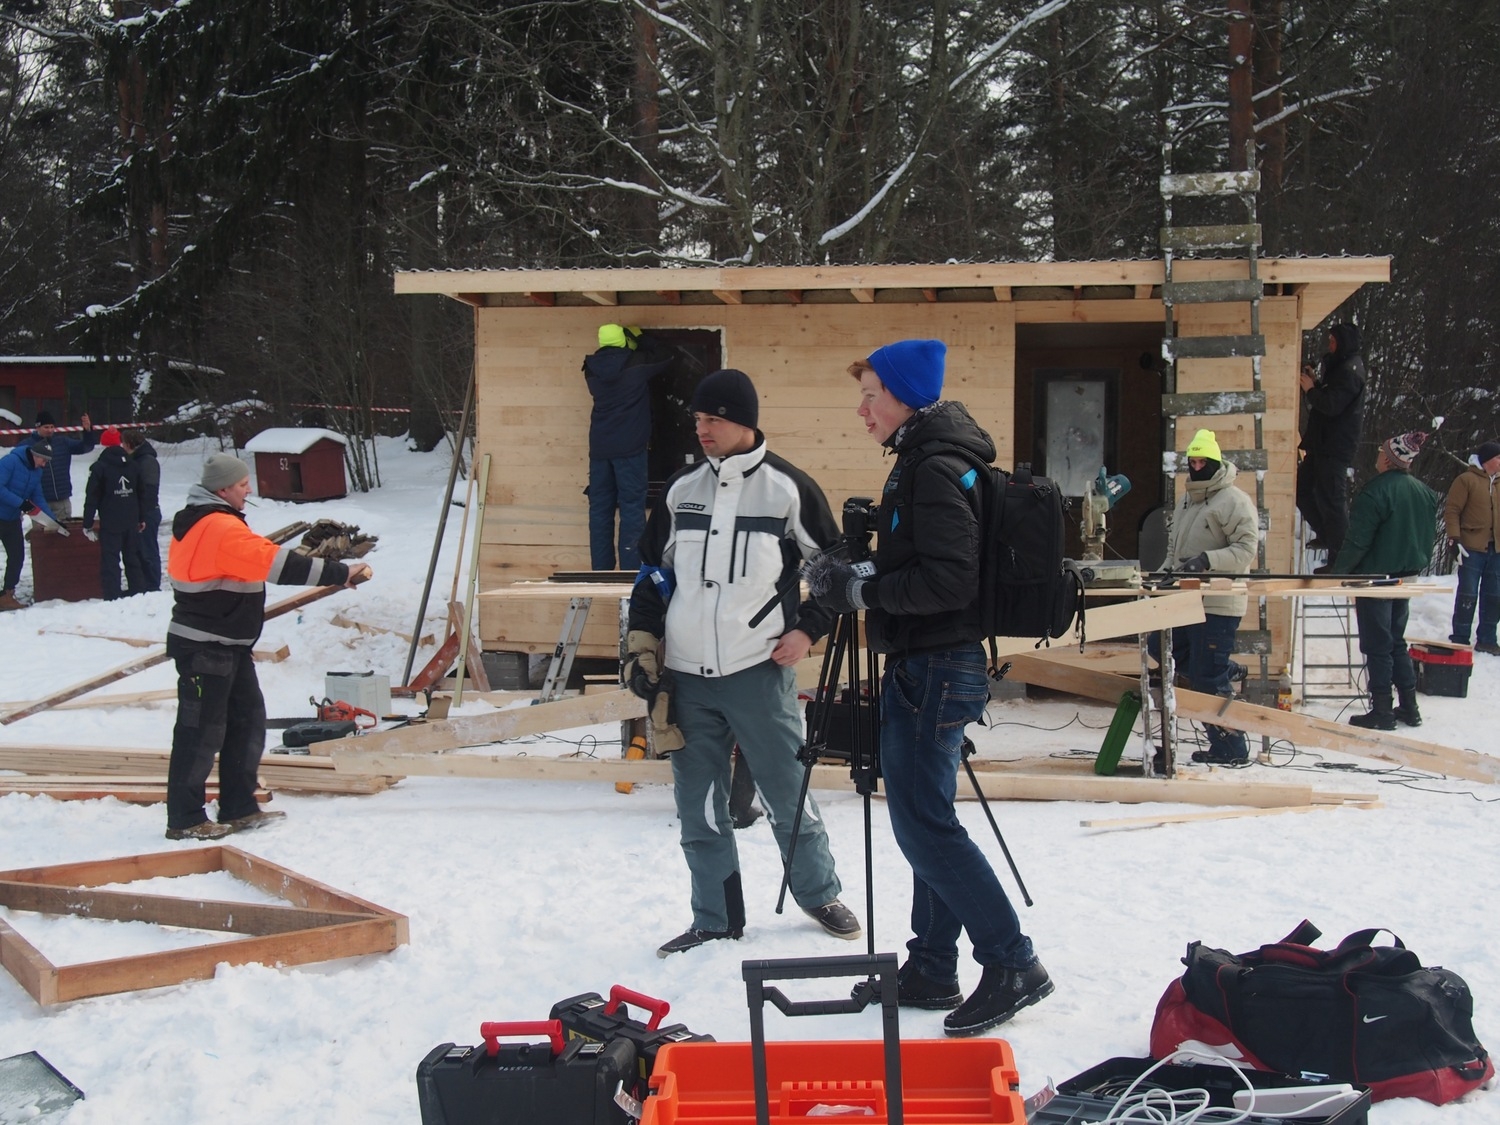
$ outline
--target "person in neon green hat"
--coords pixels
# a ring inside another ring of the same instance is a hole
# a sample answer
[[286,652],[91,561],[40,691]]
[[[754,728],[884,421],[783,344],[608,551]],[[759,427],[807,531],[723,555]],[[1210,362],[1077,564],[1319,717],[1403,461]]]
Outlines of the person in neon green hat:
[[608,571],[616,567],[616,514],[618,510],[618,563],[621,570],[637,571],[640,565],[638,542],[644,529],[648,475],[648,450],[652,426],[649,381],[672,365],[672,353],[639,329],[607,323],[598,329],[599,348],[585,359],[582,368],[593,402],[589,433],[589,520],[591,569]]
[[[1213,430],[1199,429],[1185,450],[1189,478],[1172,518],[1166,568],[1180,574],[1247,574],[1256,557],[1259,531],[1256,509],[1247,494],[1234,485],[1237,466],[1225,459]],[[1239,624],[1248,606],[1244,593],[1205,593],[1203,597],[1205,622],[1173,629],[1173,656],[1180,675],[1186,676],[1190,690],[1231,696],[1232,653]],[[1200,763],[1232,765],[1248,763],[1248,748],[1244,733],[1207,725],[1208,749],[1193,752],[1192,759]]]

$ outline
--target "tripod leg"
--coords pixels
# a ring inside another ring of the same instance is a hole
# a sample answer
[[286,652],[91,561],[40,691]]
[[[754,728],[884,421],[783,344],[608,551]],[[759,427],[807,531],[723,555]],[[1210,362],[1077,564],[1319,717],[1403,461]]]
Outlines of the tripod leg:
[[965,753],[961,754],[963,765],[985,814],[1023,897],[1025,904],[1029,907],[1034,905],[992,812],[975,773],[968,760],[969,754],[972,750],[972,744],[965,738]]

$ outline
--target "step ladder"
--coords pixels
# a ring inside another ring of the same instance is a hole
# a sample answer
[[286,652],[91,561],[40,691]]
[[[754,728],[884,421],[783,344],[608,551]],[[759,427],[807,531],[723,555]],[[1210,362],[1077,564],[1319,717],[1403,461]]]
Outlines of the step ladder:
[[[1358,649],[1358,632],[1354,619],[1353,600],[1348,598],[1294,598],[1293,635],[1292,649],[1301,699],[1345,702],[1363,698],[1363,658]],[[1322,552],[1310,551],[1305,547],[1309,528],[1300,519],[1296,541],[1302,571],[1311,573],[1314,566],[1326,561]]]
[[[1262,383],[1262,363],[1267,349],[1260,321],[1260,303],[1265,291],[1257,271],[1262,234],[1255,207],[1261,176],[1253,167],[1253,146],[1249,147],[1251,170],[1172,174],[1172,140],[1164,143],[1164,174],[1159,181],[1165,215],[1160,237],[1164,268],[1163,396],[1163,507],[1170,517],[1175,514],[1176,477],[1180,459],[1176,452],[1178,419],[1185,417],[1211,424],[1213,417],[1250,414],[1254,421],[1254,447],[1222,451],[1241,473],[1254,472],[1259,532],[1255,572],[1266,573],[1266,535],[1270,524],[1265,495],[1265,475],[1269,462],[1264,440],[1266,396]],[[1247,360],[1253,377],[1251,390],[1178,391],[1178,361],[1210,358]],[[1243,306],[1248,314],[1248,334],[1182,336],[1178,308],[1187,305]],[[1265,598],[1258,599],[1258,630],[1239,630],[1235,652],[1258,656],[1262,696],[1269,695],[1272,681],[1268,664],[1272,645]],[[1181,259],[1194,259],[1212,253],[1217,260],[1244,261],[1246,277],[1211,280],[1179,279]],[[1175,225],[1174,202],[1183,199],[1202,200],[1201,210],[1243,210],[1243,221],[1204,225]],[[1172,716],[1166,713],[1162,722],[1166,772],[1171,777],[1174,767],[1170,733]]]

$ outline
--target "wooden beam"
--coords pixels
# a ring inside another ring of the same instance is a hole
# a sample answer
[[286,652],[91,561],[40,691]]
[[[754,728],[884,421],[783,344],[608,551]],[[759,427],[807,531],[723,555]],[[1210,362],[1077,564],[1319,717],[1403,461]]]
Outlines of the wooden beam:
[[928,303],[937,303],[937,288],[927,287],[922,289],[924,300]]
[[804,298],[802,289],[789,289],[785,291],[791,303],[795,305],[802,305]]
[[600,306],[616,306],[618,302],[618,296],[614,291],[588,290],[582,294],[585,298]]
[[715,289],[713,292],[714,296],[726,305],[741,305],[743,302],[743,295],[741,291],[730,289]]
[[662,299],[664,303],[671,305],[679,305],[682,303],[681,290],[675,288],[659,289],[656,294]]
[[[86,777],[62,779],[27,778],[0,778],[0,794],[19,794],[48,797],[61,801],[97,800],[110,797],[125,803],[148,805],[164,804],[167,799],[167,785],[165,776],[153,782],[133,781],[128,779],[92,780]],[[209,784],[205,790],[206,800],[216,800],[219,794],[217,784]],[[266,790],[257,788],[254,798],[261,803],[269,801],[272,795]]]
[[1155,827],[1172,824],[1278,815],[1286,813],[1300,813],[1341,808],[1352,808],[1366,810],[1384,808],[1381,801],[1352,802],[1210,811],[1206,812],[1105,819],[1086,819],[1079,822],[1081,827],[1107,830]]
[[[342,628],[352,628],[366,635],[392,635],[409,644],[411,640],[411,636],[396,630],[369,624],[352,619],[341,613],[335,613],[330,619],[330,624]],[[431,645],[435,643],[435,634],[428,633],[422,635],[419,641],[419,645]]]
[[1005,285],[997,285],[992,287],[993,293],[996,301],[1004,303],[1012,302],[1013,298],[1013,290],[1011,286]]
[[1151,299],[1155,287],[1151,284],[1136,284],[1134,287],[1134,299],[1141,300]]
[[487,715],[415,724],[390,731],[370,733],[353,740],[342,740],[334,757],[335,770],[345,770],[349,760],[370,758],[380,752],[425,753],[483,745],[528,735],[645,717],[646,703],[627,691],[621,690],[604,695],[578,696],[536,706],[512,708]]
[[[1381,760],[1484,783],[1500,783],[1500,759],[1470,750],[1461,750],[1420,741],[1387,732],[1370,731],[1306,716],[1179,688],[1175,692],[1178,717],[1315,747]],[[1077,667],[1063,666],[1039,656],[1018,656],[1013,659],[1010,678],[1115,704],[1123,692],[1132,688],[1139,681]]]
[[858,303],[865,304],[870,304],[874,303],[875,297],[875,292],[873,288],[851,288],[850,292]]
[[[133,692],[126,692],[92,696],[88,698],[81,698],[60,704],[54,709],[63,710],[73,710],[117,706],[129,706],[142,705],[176,698],[176,688],[167,688]],[[0,702],[0,711],[26,706],[31,701]]]
[[[169,658],[164,651],[144,656],[86,680],[77,683],[0,715],[0,726],[7,725],[56,706],[101,687],[163,663]],[[345,586],[321,586],[310,588],[267,607],[262,620],[270,620],[343,590]]]
[[555,307],[556,303],[556,297],[554,292],[528,291],[522,295],[536,306],[543,307]]
[[[998,800],[1058,800],[1130,803],[1173,802],[1206,805],[1246,805],[1264,807],[1313,804],[1315,792],[1310,785],[1257,782],[1211,778],[1148,779],[1140,777],[1017,773],[975,765],[980,787],[987,798]],[[405,753],[395,750],[370,755],[341,745],[332,751],[338,771],[520,780],[597,781],[672,784],[671,761],[585,758],[545,758],[537,756]],[[846,765],[818,765],[813,768],[811,786],[816,789],[849,790],[853,788]],[[961,785],[960,798],[970,792],[969,785]]]

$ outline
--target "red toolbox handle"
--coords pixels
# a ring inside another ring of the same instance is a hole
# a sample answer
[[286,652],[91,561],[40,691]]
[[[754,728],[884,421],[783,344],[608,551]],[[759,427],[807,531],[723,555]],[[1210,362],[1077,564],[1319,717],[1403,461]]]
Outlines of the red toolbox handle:
[[610,999],[604,1010],[604,1015],[613,1015],[624,1002],[641,1007],[651,1013],[651,1017],[646,1026],[648,1030],[656,1030],[671,1008],[668,1001],[655,998],[617,984],[610,989]]
[[549,1038],[553,1056],[560,1054],[564,1048],[564,1035],[561,1020],[555,1020],[485,1022],[480,1025],[480,1033],[484,1041],[487,1054],[492,1057],[498,1054],[500,1037],[546,1034]]

